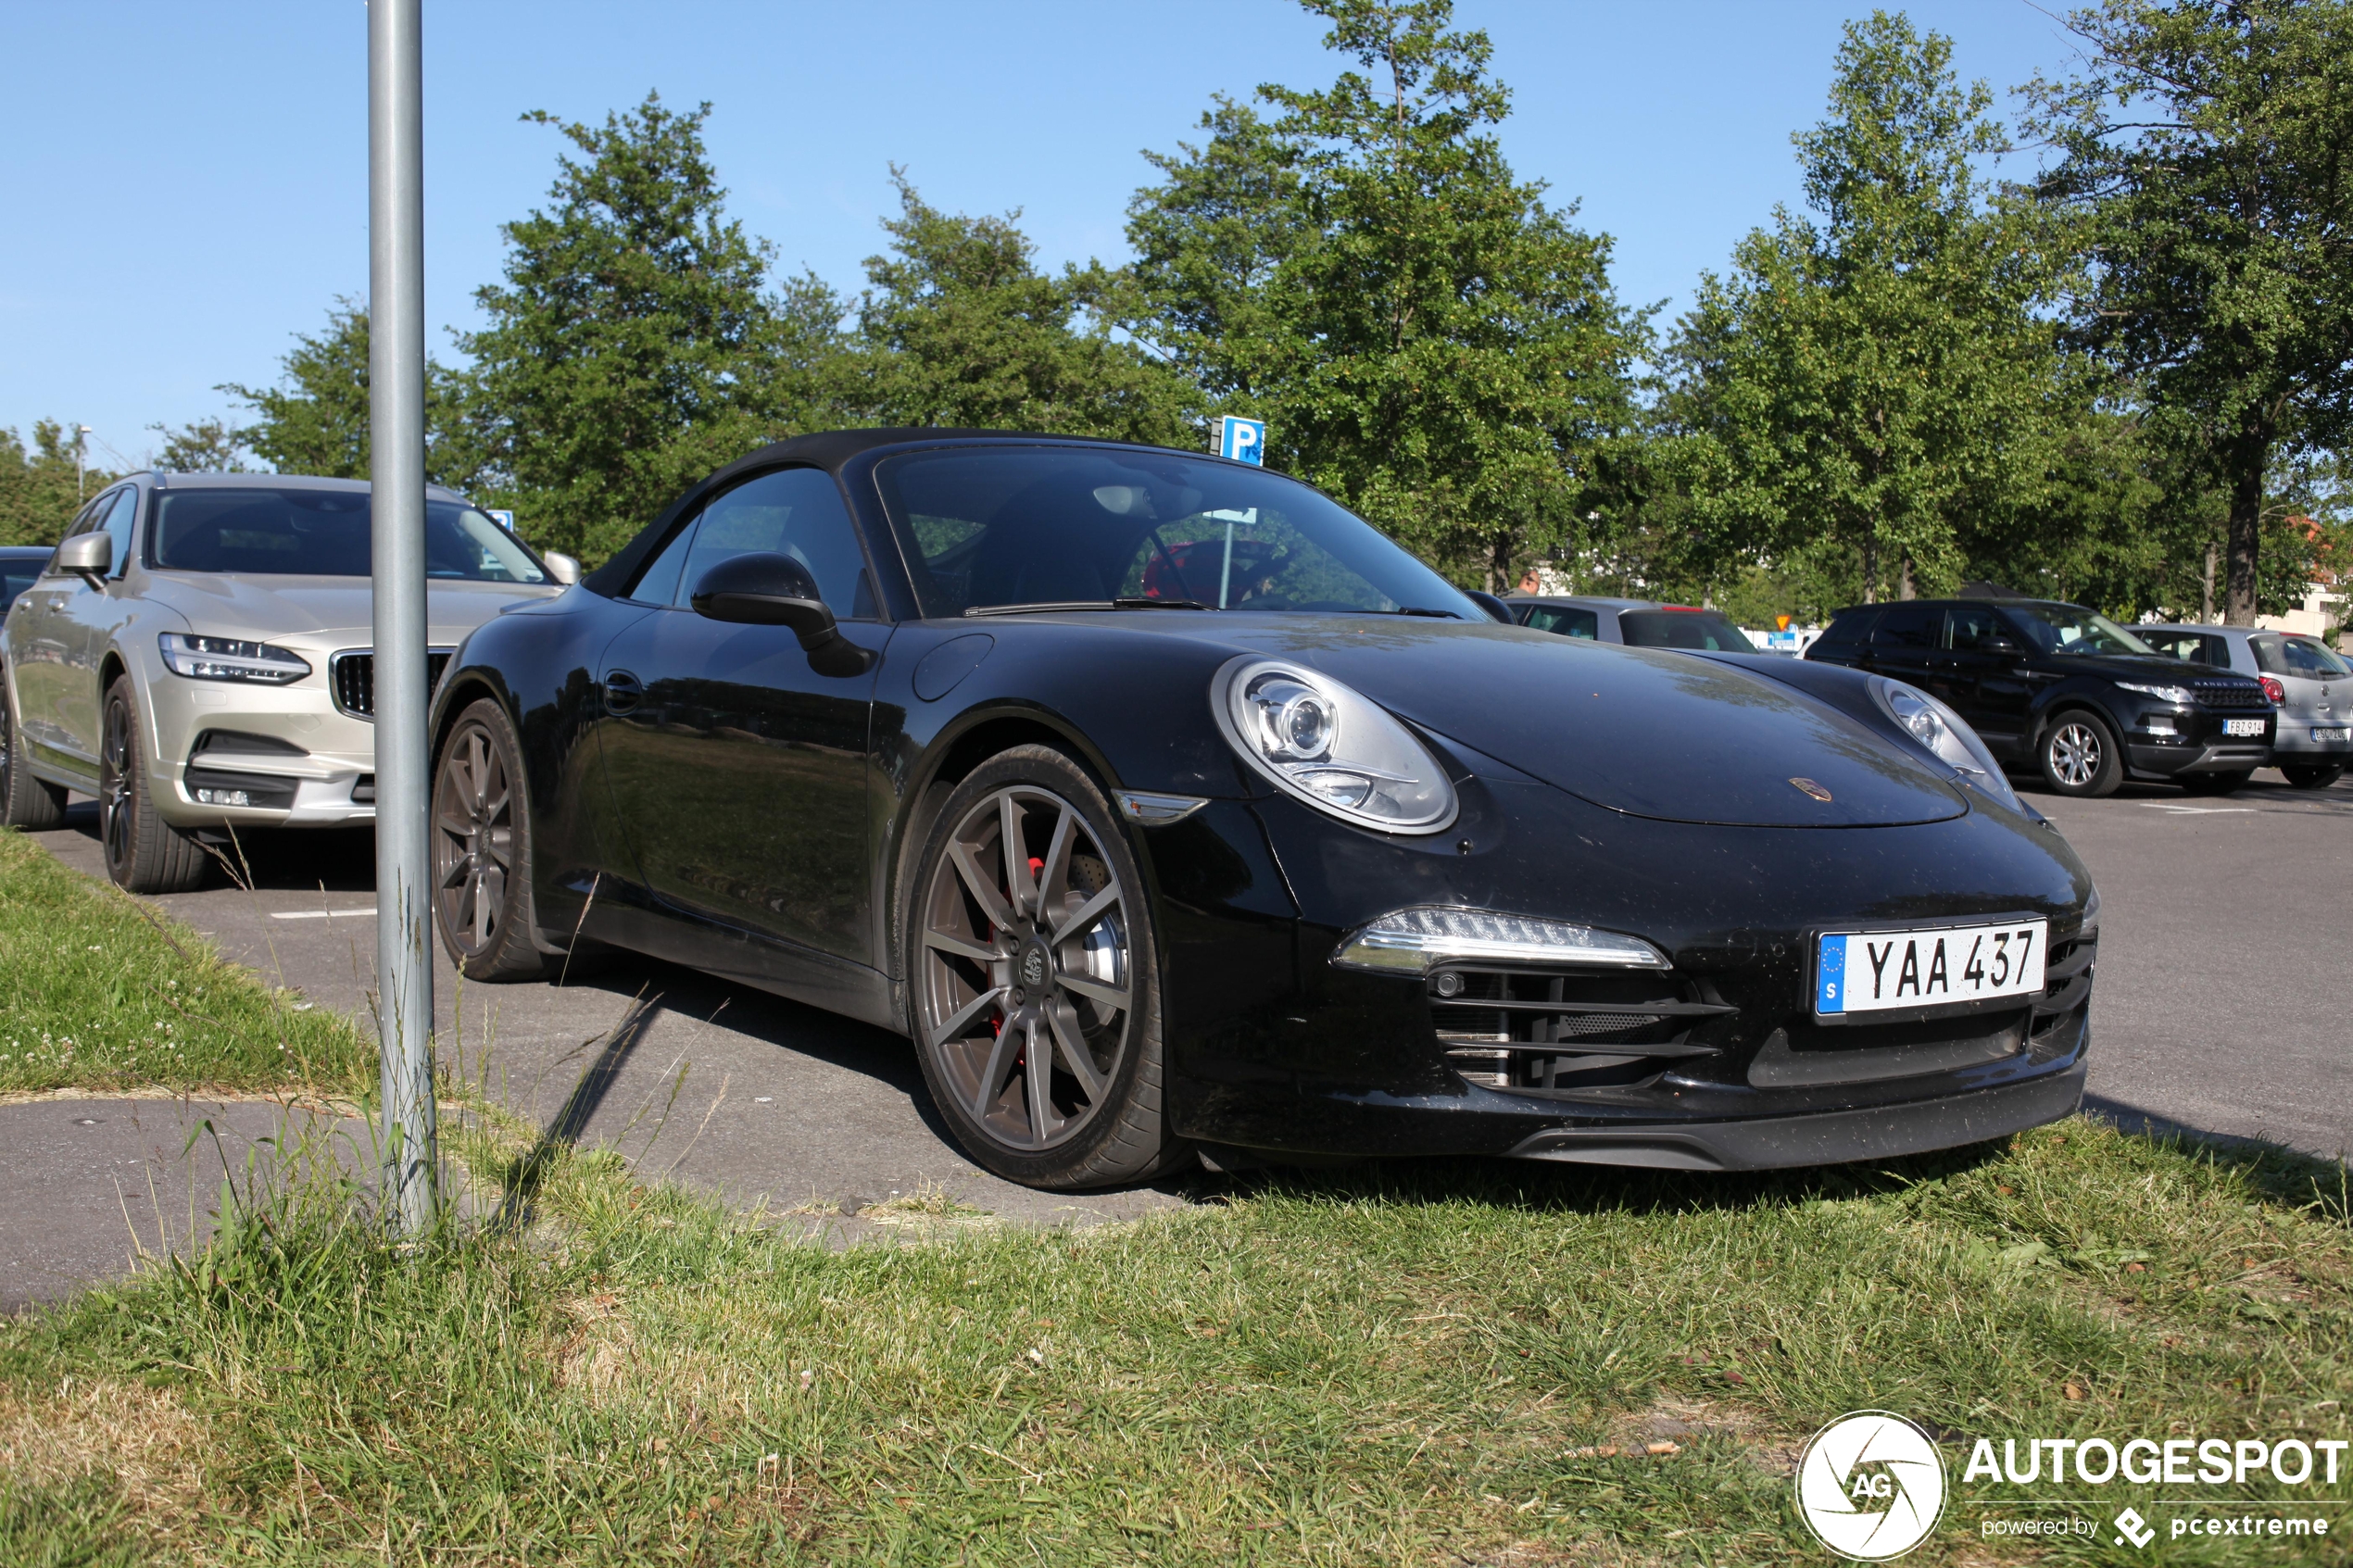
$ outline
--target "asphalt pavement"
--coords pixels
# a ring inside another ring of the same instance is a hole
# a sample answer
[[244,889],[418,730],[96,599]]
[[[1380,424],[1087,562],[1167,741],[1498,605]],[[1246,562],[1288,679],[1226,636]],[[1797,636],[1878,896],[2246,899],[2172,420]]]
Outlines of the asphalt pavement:
[[[435,980],[442,1049],[472,1081],[560,1138],[621,1150],[643,1176],[677,1178],[740,1204],[806,1216],[852,1216],[931,1191],[1014,1223],[1081,1223],[1126,1218],[1185,1201],[1176,1184],[1075,1197],[1036,1193],[979,1172],[945,1135],[903,1037],[663,963],[626,959],[544,985],[464,985],[445,963]],[[2091,866],[2105,898],[2089,1090],[2091,1108],[2130,1125],[2274,1140],[2327,1158],[2353,1149],[2353,1058],[2342,1009],[2341,897],[2353,846],[2353,781],[2322,792],[2293,791],[2269,771],[2233,798],[2196,798],[2169,787],[2130,785],[2106,801],[2070,801],[2031,793]],[[120,1267],[144,1211],[150,1250],[203,1235],[201,1194],[246,1143],[291,1134],[288,1110],[271,1105],[49,1100],[0,1107],[0,1310]],[[370,834],[283,834],[248,844],[253,887],[219,886],[154,900],[271,982],[367,1022],[374,945]],[[85,802],[41,840],[66,864],[102,877],[94,811]],[[187,1144],[188,1129],[208,1117],[230,1139],[208,1153]],[[138,1207],[148,1188],[178,1197],[176,1231],[160,1198]],[[352,1148],[366,1135],[347,1123],[330,1130]],[[874,1222],[843,1218],[834,1234],[855,1235]]]

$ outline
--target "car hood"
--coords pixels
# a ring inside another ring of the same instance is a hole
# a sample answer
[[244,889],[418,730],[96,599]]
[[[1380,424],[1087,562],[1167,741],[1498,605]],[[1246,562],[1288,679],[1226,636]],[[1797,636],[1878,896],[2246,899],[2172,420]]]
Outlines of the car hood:
[[[180,613],[195,633],[263,641],[324,639],[339,646],[365,646],[372,641],[372,586],[368,580],[339,577],[241,576],[232,574],[155,572],[149,578],[145,596]],[[558,586],[466,582],[434,582],[427,583],[427,640],[434,645],[455,644],[502,609],[520,601],[549,598],[561,591]]]
[[1253,628],[1240,616],[1178,615],[1152,615],[1153,631],[1183,620],[1193,636],[1214,631],[1227,646],[1297,659],[1334,677],[1410,721],[1598,805],[1634,815],[1685,822],[1780,827],[1859,827],[1917,823],[1959,817],[1969,809],[1958,787],[1932,764],[1811,696],[1747,671],[1678,651],[1619,646],[1495,624],[1348,616],[1272,618]]
[[2255,678],[2231,670],[2192,663],[2163,655],[2045,655],[2043,667],[2053,672],[2144,684],[2181,684],[2186,681],[2221,679],[2251,684]]

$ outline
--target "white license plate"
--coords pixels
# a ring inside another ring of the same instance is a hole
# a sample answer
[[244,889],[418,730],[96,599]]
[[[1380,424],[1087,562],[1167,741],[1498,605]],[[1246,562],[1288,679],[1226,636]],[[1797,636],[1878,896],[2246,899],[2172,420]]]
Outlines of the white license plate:
[[2259,719],[2226,719],[2223,722],[2223,734],[2230,737],[2260,737],[2264,732],[2265,721]]
[[1815,1007],[1818,1015],[1831,1016],[2032,995],[2045,987],[2046,921],[2030,920],[2008,923],[1915,930],[1823,935],[1818,936]]
[[2332,727],[2315,726],[2311,732],[2313,742],[2322,744],[2343,743],[2353,738],[2353,727],[2342,726]]

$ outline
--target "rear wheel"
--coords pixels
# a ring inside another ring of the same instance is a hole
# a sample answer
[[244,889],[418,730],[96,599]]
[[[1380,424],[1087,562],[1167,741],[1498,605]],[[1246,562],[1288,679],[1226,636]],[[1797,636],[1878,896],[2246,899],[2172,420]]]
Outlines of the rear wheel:
[[432,861],[435,927],[454,964],[471,980],[500,982],[540,978],[550,963],[533,940],[532,866],[527,809],[519,744],[504,709],[484,698],[466,708],[442,746],[432,797]]
[[32,777],[19,749],[18,738],[5,687],[5,681],[0,679],[0,826],[36,830],[53,829],[62,822],[67,790]]
[[2178,780],[2189,793],[2199,796],[2215,797],[2228,796],[2246,784],[2251,777],[2251,770],[2242,771],[2210,771],[2179,775]]
[[2113,794],[2122,782],[2123,770],[2120,747],[2112,730],[2095,715],[2080,709],[2060,713],[2045,732],[2038,748],[2038,760],[2045,784],[2058,795],[2079,797],[2099,797]]
[[1087,773],[1065,756],[1044,746],[1021,746],[989,760],[957,786],[938,817],[918,867],[907,934],[911,1027],[931,1094],[974,1160],[999,1174],[1039,1188],[1076,1189],[1142,1179],[1167,1166],[1183,1151],[1164,1129],[1163,1050],[1155,938],[1140,877],[1110,807]]
[[2343,764],[2328,765],[2282,765],[2281,771],[2291,786],[2300,789],[2323,789],[2334,784],[2346,771]]
[[174,893],[196,888],[205,880],[210,860],[196,837],[167,823],[155,810],[143,746],[135,688],[129,674],[119,676],[107,692],[103,709],[99,787],[100,834],[105,862],[111,880],[127,891],[141,894]]

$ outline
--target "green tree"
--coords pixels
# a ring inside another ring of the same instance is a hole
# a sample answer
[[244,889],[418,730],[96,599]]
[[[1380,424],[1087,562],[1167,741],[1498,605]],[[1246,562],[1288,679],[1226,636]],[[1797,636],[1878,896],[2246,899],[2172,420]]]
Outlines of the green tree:
[[701,135],[709,107],[673,114],[654,95],[600,126],[561,122],[540,111],[524,118],[557,129],[582,157],[560,156],[549,207],[501,228],[509,247],[504,282],[476,292],[489,324],[459,339],[474,364],[465,378],[465,399],[489,490],[514,503],[534,540],[597,563],[632,536],[688,484],[750,448],[824,418],[824,395],[843,306],[824,285],[805,276],[776,294],[768,289],[771,250],[730,219]]
[[1020,429],[1189,445],[1198,439],[1198,394],[1183,377],[1115,333],[1116,322],[1135,310],[1127,275],[1093,262],[1051,277],[1035,268],[1033,244],[1018,227],[1019,213],[975,218],[947,214],[925,203],[900,169],[894,168],[901,212],[882,224],[892,238],[892,253],[864,262],[870,287],[860,303],[857,332],[861,349],[844,399],[881,423]]
[[1508,115],[1509,92],[1487,74],[1492,47],[1483,31],[1453,31],[1450,0],[1302,0],[1332,23],[1325,44],[1358,65],[1320,92],[1263,85],[1257,96],[1279,116],[1270,123],[1224,99],[1202,119],[1207,143],[1153,159],[1167,178],[1131,205],[1129,232],[1151,314],[1139,330],[1235,410],[1269,419],[1270,459],[1340,496],[1362,514],[1461,576],[1501,587],[1577,526],[1593,450],[1629,422],[1629,370],[1642,345],[1642,321],[1618,307],[1606,278],[1609,241],[1574,227],[1574,207],[1549,206],[1541,184],[1515,180],[1492,129]]
[[42,545],[57,543],[86,497],[96,494],[120,476],[98,469],[77,470],[77,449],[67,426],[56,420],[36,420],[29,451],[14,429],[0,429],[0,544]]
[[175,429],[157,422],[147,427],[164,439],[153,457],[154,465],[161,470],[188,472],[247,472],[240,458],[245,449],[245,432],[232,427],[217,416],[195,421]]
[[2138,381],[2184,436],[2186,465],[2203,469],[2227,495],[2227,618],[2249,625],[2260,608],[2269,475],[2283,455],[2340,445],[2353,427],[2353,6],[2341,0],[2110,0],[2069,22],[2087,48],[2083,67],[2071,80],[2034,82],[2035,126],[2063,155],[2039,183],[2043,195],[2086,215],[2093,264],[2076,300],[2078,335]]
[[2003,144],[1983,83],[1962,90],[1950,69],[1950,41],[1882,11],[1845,28],[1826,120],[1795,137],[1814,218],[1777,210],[1775,225],[1742,241],[1730,276],[1706,275],[1676,344],[1677,383],[1667,401],[1672,424],[1718,448],[1693,508],[1695,523],[1732,558],[1764,558],[1864,601],[1959,582],[1975,531],[2017,516],[2041,496],[2062,428],[2092,397],[2084,371],[2057,353],[2055,327],[2036,310],[2056,279],[2061,239],[2030,205],[1996,198],[1971,165]]
[[[370,332],[367,309],[346,295],[330,307],[326,328],[315,335],[296,333],[296,345],[282,358],[280,383],[261,390],[229,383],[217,388],[243,401],[256,414],[253,422],[230,433],[236,442],[280,473],[365,480],[371,477]],[[474,481],[478,468],[456,372],[429,359],[426,395],[427,478],[434,483],[464,488]]]

